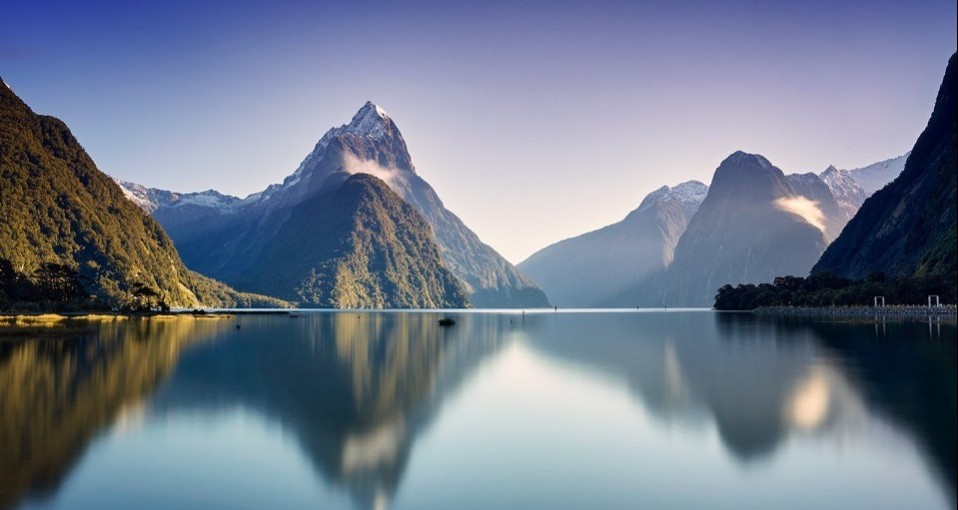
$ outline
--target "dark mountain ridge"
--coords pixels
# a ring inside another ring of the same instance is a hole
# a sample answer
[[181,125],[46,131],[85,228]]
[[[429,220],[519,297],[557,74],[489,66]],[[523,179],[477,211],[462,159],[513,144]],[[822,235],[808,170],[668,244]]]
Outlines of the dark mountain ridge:
[[898,277],[916,274],[943,274],[955,279],[956,265],[956,142],[956,118],[958,114],[956,70],[956,58],[953,53],[948,63],[928,124],[917,140],[900,175],[892,182],[869,197],[838,238],[825,252],[814,268],[813,272],[830,272],[850,279],[862,279],[875,272]]
[[0,308],[34,306],[46,309],[130,308],[135,309],[206,306],[285,306],[284,302],[266,297],[239,293],[215,281],[188,270],[160,225],[126,198],[120,187],[100,171],[64,123],[56,118],[35,114],[4,82],[0,87],[0,262]]

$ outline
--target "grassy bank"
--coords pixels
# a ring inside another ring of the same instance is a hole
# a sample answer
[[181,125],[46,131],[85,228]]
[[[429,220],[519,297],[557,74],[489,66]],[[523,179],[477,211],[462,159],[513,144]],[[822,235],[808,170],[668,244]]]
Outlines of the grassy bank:
[[81,330],[99,323],[124,321],[132,319],[145,319],[162,321],[187,318],[196,319],[216,319],[233,317],[233,313],[214,313],[194,314],[189,312],[179,313],[110,313],[95,312],[91,313],[62,313],[10,314],[0,314],[0,335],[4,336],[15,335],[19,333],[56,332],[71,330]]

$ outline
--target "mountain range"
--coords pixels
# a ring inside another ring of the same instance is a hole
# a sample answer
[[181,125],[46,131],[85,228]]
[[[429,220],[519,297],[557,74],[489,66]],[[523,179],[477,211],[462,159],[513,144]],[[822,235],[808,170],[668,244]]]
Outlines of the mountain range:
[[[481,240],[457,216],[447,209],[431,186],[417,174],[404,139],[394,121],[378,106],[368,101],[347,124],[327,131],[295,171],[280,183],[242,199],[223,195],[212,190],[199,193],[177,193],[121,182],[129,197],[158,220],[167,231],[187,263],[198,270],[244,289],[268,289],[290,298],[304,293],[315,279],[309,275],[322,273],[317,266],[308,267],[295,281],[285,280],[291,287],[279,290],[270,279],[270,271],[260,265],[268,261],[281,232],[287,255],[310,257],[304,250],[317,247],[304,230],[298,235],[287,225],[298,225],[306,230],[309,220],[298,216],[311,208],[302,205],[338,186],[351,174],[367,174],[375,177],[413,209],[391,208],[394,213],[421,215],[430,229],[429,236],[438,246],[442,269],[435,267],[431,271],[440,281],[439,271],[450,270],[465,291],[471,304],[478,307],[548,307],[548,299],[537,285]],[[427,298],[423,302],[462,303],[451,294],[437,301]],[[400,280],[414,277],[402,272],[393,278]],[[406,301],[404,306],[420,306],[420,301]],[[376,307],[379,302],[374,300],[367,304]]]
[[328,130],[294,172],[281,182],[243,199],[210,190],[181,194],[113,179],[101,173],[61,120],[36,114],[4,84],[0,89],[0,304],[0,308],[25,305],[141,309],[205,306],[289,306],[348,308],[545,307],[551,302],[564,307],[621,306],[709,306],[719,286],[767,282],[780,275],[805,276],[811,271],[858,279],[877,273],[898,277],[955,272],[955,76],[953,55],[927,127],[908,154],[856,169],[827,168],[820,173],[786,174],[761,155],[737,151],[720,163],[709,186],[695,180],[654,190],[620,222],[547,246],[515,267],[487,245],[444,205],[434,189],[417,173],[402,133],[383,109],[368,101],[347,124]]
[[715,172],[711,187],[693,180],[670,188],[665,186],[645,197],[639,207],[618,223],[550,245],[518,265],[543,288],[554,304],[571,307],[692,306],[709,306],[716,288],[727,283],[761,282],[780,274],[807,274],[829,243],[835,239],[869,195],[858,181],[874,184],[888,177],[901,157],[854,170],[843,170],[830,166],[821,173],[785,174],[762,156],[739,151],[727,158]]

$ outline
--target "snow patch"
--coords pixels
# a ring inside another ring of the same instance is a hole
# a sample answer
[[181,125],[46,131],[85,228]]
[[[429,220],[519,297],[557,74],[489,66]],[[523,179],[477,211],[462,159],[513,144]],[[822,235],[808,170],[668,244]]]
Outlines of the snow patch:
[[206,191],[197,193],[179,194],[179,204],[183,205],[188,204],[216,208],[227,209],[238,201],[235,197],[223,195],[213,190]]
[[672,188],[672,195],[678,200],[684,204],[689,204],[693,203],[698,204],[705,200],[708,190],[708,186],[698,181],[688,181],[677,185]]
[[673,200],[678,202],[684,206],[701,204],[705,197],[708,191],[708,186],[698,181],[687,181],[670,188],[669,186],[663,186],[648,194],[641,202],[638,210],[645,210],[662,201]]
[[386,133],[386,129],[389,118],[383,109],[371,102],[367,102],[356,114],[348,125],[342,126],[337,129],[342,132],[377,139],[382,138]]
[[848,174],[863,188],[867,196],[869,196],[889,183],[899,176],[903,170],[908,158],[910,155],[910,151],[898,157],[872,164],[865,167],[855,169],[847,170]]
[[840,170],[831,165],[830,167],[820,174],[819,176],[826,185],[840,206],[849,213],[849,217],[853,216],[858,209],[867,197],[865,190],[855,181],[847,170]]
[[242,202],[236,197],[222,194],[214,190],[207,190],[202,192],[186,193],[181,193],[153,188],[148,188],[140,184],[124,181],[111,177],[120,187],[125,197],[133,202],[142,209],[151,214],[161,208],[171,208],[186,205],[193,205],[223,210],[230,210]]
[[158,204],[149,199],[146,189],[141,185],[134,183],[126,182],[111,176],[114,181],[120,188],[126,198],[148,213],[152,213],[158,208]]

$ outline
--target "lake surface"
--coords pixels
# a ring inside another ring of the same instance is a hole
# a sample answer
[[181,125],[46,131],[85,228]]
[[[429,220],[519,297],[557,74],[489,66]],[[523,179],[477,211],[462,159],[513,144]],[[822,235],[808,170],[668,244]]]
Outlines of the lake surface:
[[[584,509],[679,508],[916,509],[956,507],[956,328],[954,322],[837,322],[757,318],[747,314],[633,311],[617,313],[302,313],[300,317],[246,315],[224,318],[135,319],[78,325],[61,332],[0,334],[0,508],[61,509],[300,509]],[[436,319],[449,315],[458,321],[452,328],[438,328]]]

